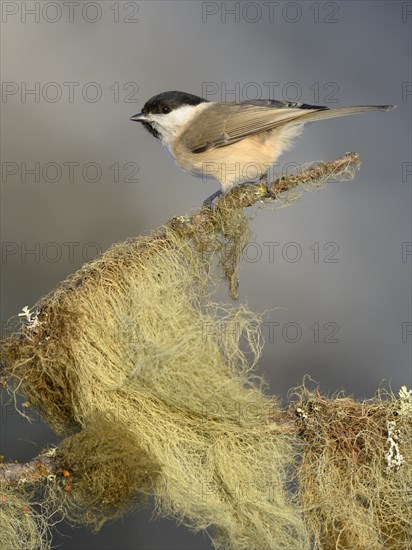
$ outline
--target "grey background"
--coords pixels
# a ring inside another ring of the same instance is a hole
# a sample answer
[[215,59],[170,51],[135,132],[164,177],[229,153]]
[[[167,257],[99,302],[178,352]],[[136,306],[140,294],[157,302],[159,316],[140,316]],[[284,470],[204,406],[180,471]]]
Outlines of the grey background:
[[[2,161],[1,200],[1,325],[27,305],[31,306],[65,277],[110,244],[147,231],[196,206],[217,188],[180,171],[147,132],[128,119],[154,94],[173,88],[199,94],[215,89],[213,100],[270,97],[332,105],[345,105],[395,103],[397,110],[315,123],[307,127],[293,149],[282,157],[280,170],[290,162],[301,164],[315,160],[331,160],[350,150],[360,152],[363,164],[354,182],[328,184],[328,191],[307,193],[289,209],[260,211],[252,223],[254,245],[248,248],[241,266],[240,300],[256,311],[269,310],[264,319],[274,327],[274,338],[270,338],[268,325],[262,326],[266,342],[260,365],[272,392],[286,399],[287,389],[300,384],[305,373],[320,383],[323,393],[344,389],[359,398],[370,398],[384,379],[396,392],[402,384],[411,385],[411,338],[401,332],[411,330],[411,255],[404,255],[411,241],[411,175],[401,173],[410,167],[411,128],[411,2],[253,2],[226,2],[226,9],[237,9],[237,15],[224,15],[222,3],[189,1],[119,2],[119,22],[115,22],[114,1],[76,5],[71,23],[68,9],[59,2],[40,2],[39,20],[24,14],[21,2],[3,2],[1,74],[4,90],[1,106]],[[190,549],[211,547],[206,537],[196,536],[166,520],[150,522],[150,510],[137,513],[102,530],[97,536],[60,525],[61,536],[55,538],[62,549]],[[27,426],[3,400],[1,453],[10,459],[27,460],[56,437],[40,421]],[[32,169],[36,161],[50,170],[36,182],[30,175],[22,182],[22,162]],[[81,170],[90,161],[99,165],[103,174],[95,184],[82,177]],[[138,166],[137,182],[123,182],[130,168],[123,166],[131,162]],[[67,162],[78,162],[73,182],[69,182]],[[94,89],[89,83],[95,81],[103,93],[100,99],[92,102]],[[113,182],[113,163],[120,163],[120,183]],[[24,94],[24,86],[32,90],[38,81],[39,97]],[[57,163],[63,173],[51,183],[56,173],[49,163]],[[73,102],[64,83],[75,82]],[[319,342],[314,339],[314,323],[319,323]],[[314,243],[319,243],[319,262],[314,258]],[[331,329],[338,329],[333,342],[327,342]],[[220,300],[229,300],[225,288],[218,293]],[[327,254],[335,250],[334,263],[326,262]],[[135,91],[133,102],[125,102],[127,93]],[[62,97],[54,102],[55,91],[62,91]],[[116,81],[119,87],[119,99],[115,100]],[[4,172],[15,167],[15,176]]]

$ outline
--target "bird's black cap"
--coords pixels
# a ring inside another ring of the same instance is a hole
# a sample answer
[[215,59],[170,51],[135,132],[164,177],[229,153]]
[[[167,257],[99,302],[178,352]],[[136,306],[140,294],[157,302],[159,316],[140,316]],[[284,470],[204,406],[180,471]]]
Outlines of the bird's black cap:
[[155,114],[166,113],[185,105],[191,105],[195,106],[199,104],[207,101],[206,99],[189,93],[178,91],[167,91],[154,96],[146,102],[142,110],[142,112],[146,114],[151,113]]

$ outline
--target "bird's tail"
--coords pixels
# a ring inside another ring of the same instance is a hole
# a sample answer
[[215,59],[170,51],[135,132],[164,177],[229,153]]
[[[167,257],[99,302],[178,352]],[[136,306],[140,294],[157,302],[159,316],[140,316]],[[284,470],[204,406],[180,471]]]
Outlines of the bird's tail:
[[375,106],[369,105],[365,105],[361,106],[356,106],[331,109],[322,107],[318,110],[299,113],[299,115],[288,122],[290,124],[304,124],[304,123],[318,120],[343,116],[370,111],[388,111],[396,107],[395,105],[379,105]]

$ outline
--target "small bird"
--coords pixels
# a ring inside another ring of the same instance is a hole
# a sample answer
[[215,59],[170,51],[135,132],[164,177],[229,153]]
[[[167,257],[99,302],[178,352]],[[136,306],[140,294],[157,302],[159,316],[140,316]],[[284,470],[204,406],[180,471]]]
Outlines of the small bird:
[[358,106],[329,109],[328,107],[278,100],[250,100],[238,102],[212,102],[198,96],[179,91],[167,91],[154,96],[146,102],[141,113],[132,116],[130,120],[141,122],[144,126],[155,138],[159,139],[175,161],[183,170],[205,179],[209,177],[219,182],[222,190],[209,197],[208,202],[223,192],[226,193],[235,185],[265,178],[280,155],[291,146],[292,140],[301,133],[304,124],[312,121],[370,111],[386,111],[395,107],[394,105]]

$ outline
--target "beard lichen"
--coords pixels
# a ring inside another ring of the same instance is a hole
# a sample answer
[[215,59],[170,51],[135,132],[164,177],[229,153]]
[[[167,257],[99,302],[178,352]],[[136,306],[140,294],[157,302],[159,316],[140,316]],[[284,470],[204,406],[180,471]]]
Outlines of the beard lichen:
[[[300,512],[287,489],[289,469],[293,461],[293,449],[287,436],[267,430],[267,425],[280,419],[281,410],[276,399],[265,395],[263,381],[252,372],[261,351],[259,317],[244,306],[218,304],[212,301],[209,288],[211,255],[198,252],[204,242],[199,238],[188,240],[166,226],[153,235],[134,239],[113,246],[99,258],[85,266],[37,304],[36,326],[25,326],[17,339],[10,340],[3,351],[9,371],[19,384],[19,388],[40,411],[56,432],[65,436],[59,452],[68,480],[64,487],[50,484],[49,490],[60,496],[55,500],[50,492],[48,502],[62,502],[63,516],[77,523],[91,525],[97,530],[108,519],[117,517],[141,502],[140,496],[150,495],[156,513],[174,518],[195,531],[206,529],[217,548],[249,549],[286,548],[307,548],[308,539]],[[237,230],[225,230],[236,241],[242,233],[237,225]],[[236,245],[233,241],[231,263],[236,264]],[[221,241],[215,247],[222,250]]]
[[[106,521],[117,518],[149,500],[156,514],[171,517],[195,531],[206,530],[217,549],[246,550],[308,549],[407,550],[412,539],[412,444],[411,395],[405,389],[399,399],[381,392],[376,399],[362,403],[340,396],[330,400],[304,387],[298,390],[289,414],[282,410],[276,398],[265,395],[264,381],[253,372],[261,351],[260,317],[246,307],[215,303],[212,299],[213,268],[217,265],[230,284],[231,296],[236,297],[239,259],[249,237],[249,225],[237,206],[226,201],[213,212],[200,212],[201,225],[181,217],[152,234],[114,245],[101,256],[80,269],[31,309],[24,309],[19,334],[2,342],[1,355],[5,376],[14,380],[16,392],[23,393],[41,412],[45,420],[63,439],[56,453],[59,471],[46,485],[48,516],[58,511],[64,519],[98,530]],[[5,548],[42,547],[47,521],[35,543],[24,542],[34,535],[36,522],[15,522],[12,516],[22,503],[7,508],[16,494],[10,492],[7,501],[0,500],[0,512],[5,512]]]

